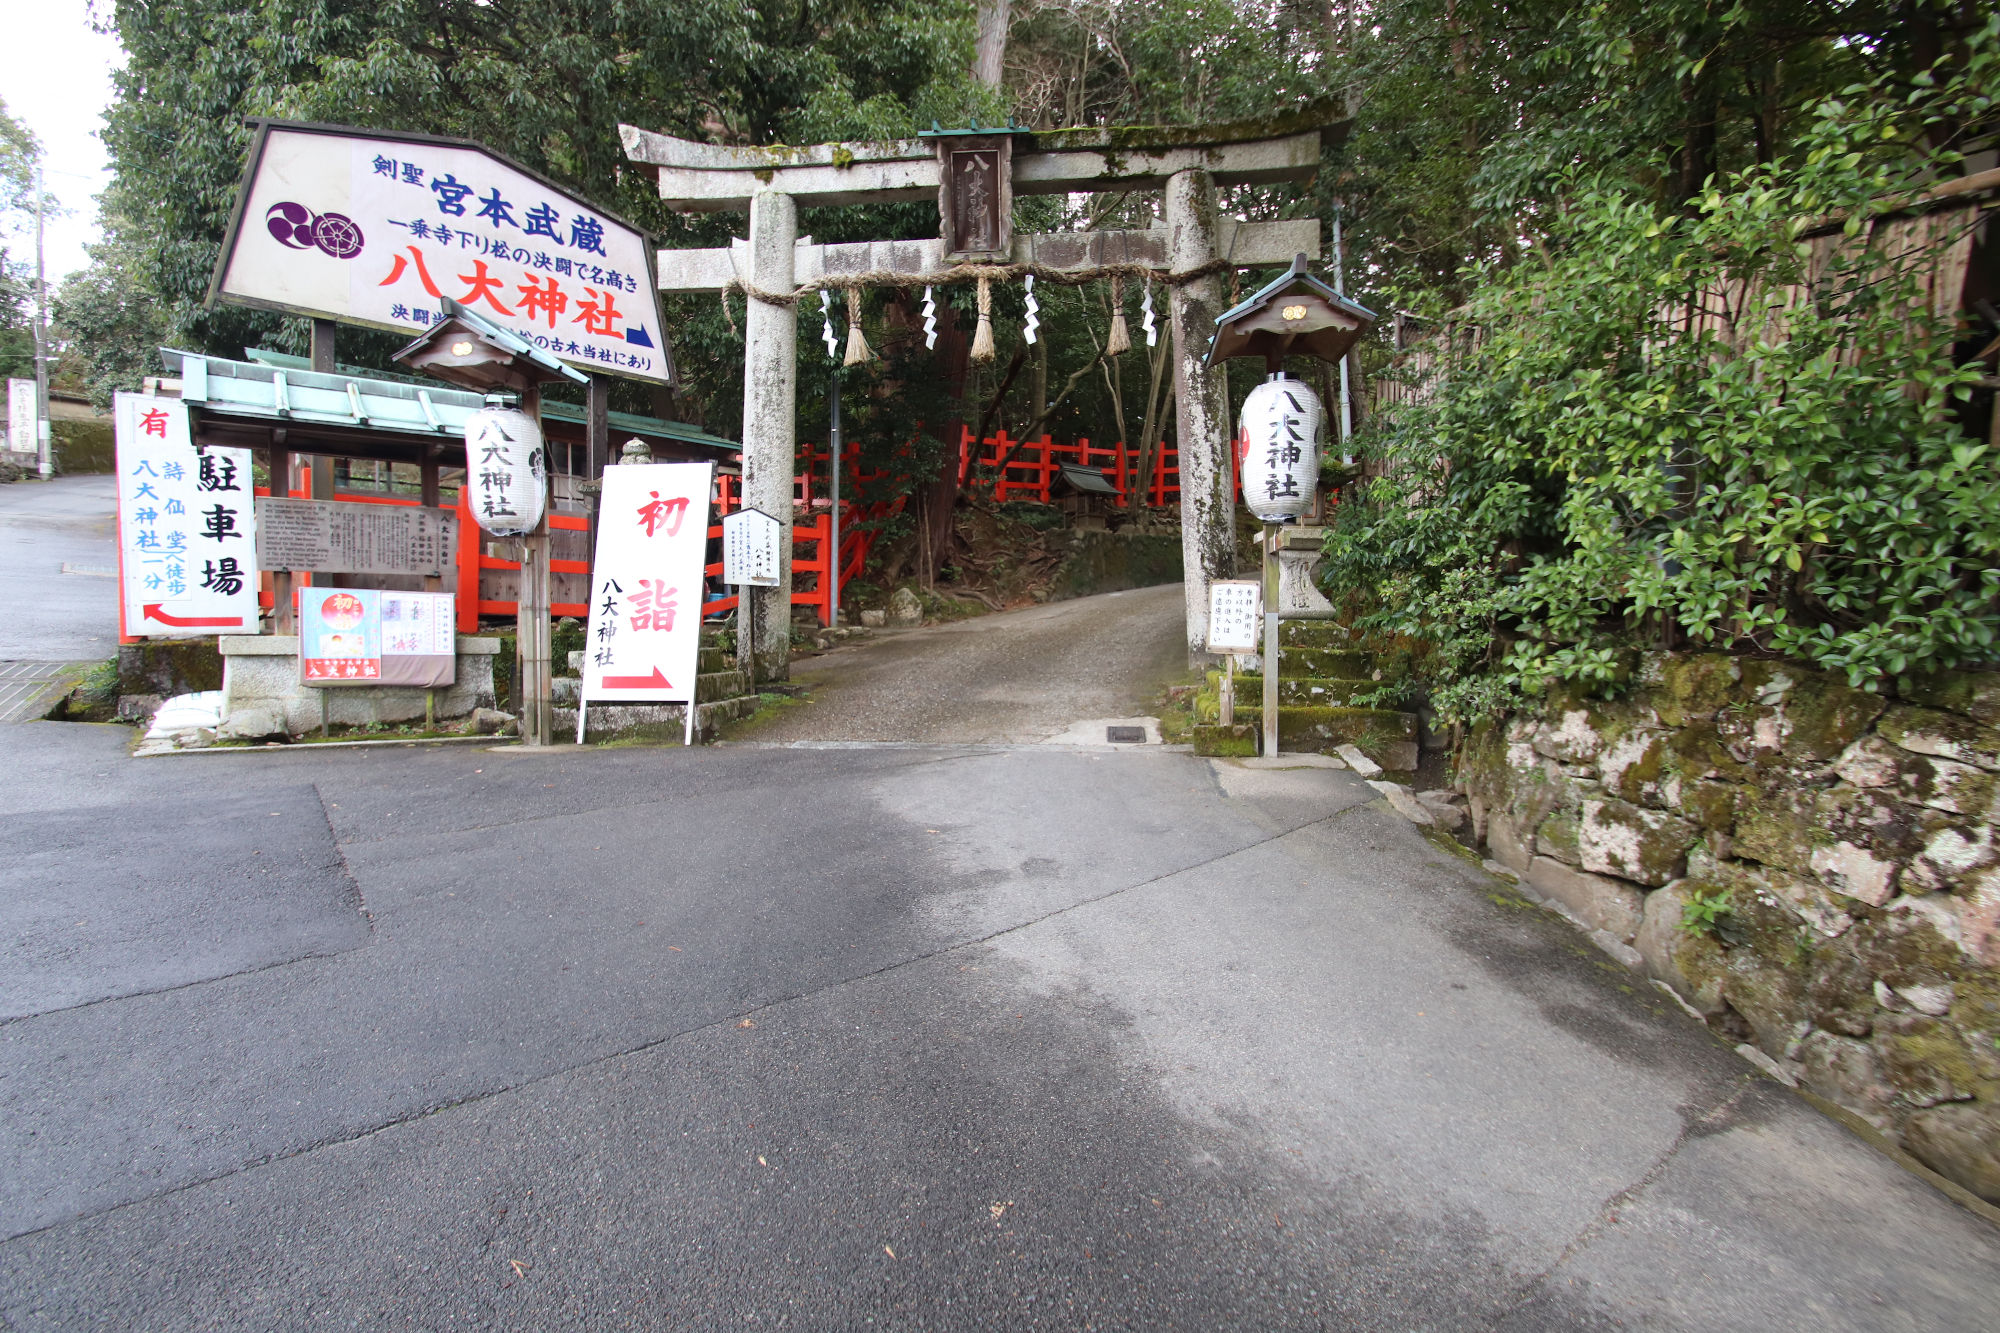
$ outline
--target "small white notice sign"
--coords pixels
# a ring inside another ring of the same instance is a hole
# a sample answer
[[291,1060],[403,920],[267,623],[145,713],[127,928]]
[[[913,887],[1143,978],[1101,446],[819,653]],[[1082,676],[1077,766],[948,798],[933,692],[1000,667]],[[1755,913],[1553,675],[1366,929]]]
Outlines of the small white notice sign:
[[1253,653],[1260,649],[1263,612],[1261,583],[1254,580],[1215,581],[1210,587],[1207,647],[1209,652],[1222,654]]
[[740,586],[777,586],[780,581],[780,545],[782,526],[777,519],[756,509],[742,509],[721,519],[724,572],[724,584]]
[[8,379],[8,412],[7,447],[17,453],[34,453],[38,451],[38,419],[34,379]]

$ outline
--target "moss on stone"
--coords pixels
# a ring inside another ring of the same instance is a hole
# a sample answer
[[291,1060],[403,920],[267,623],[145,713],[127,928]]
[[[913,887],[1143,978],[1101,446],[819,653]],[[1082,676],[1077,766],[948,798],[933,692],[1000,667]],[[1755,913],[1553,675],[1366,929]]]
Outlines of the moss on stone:
[[1904,677],[1898,684],[1897,692],[1904,700],[1917,705],[1964,714],[1987,726],[2000,726],[2000,672],[1941,671]]
[[2000,731],[1954,713],[1898,705],[1888,708],[1877,725],[1878,733],[1905,750],[1965,762],[1989,769],[2000,768]]
[[1607,790],[1623,799],[1639,804],[1662,804],[1664,796],[1662,781],[1668,771],[1668,760],[1671,754],[1664,734],[1634,730],[1611,739],[1599,761],[1600,774]]
[[1954,1104],[1918,1112],[1905,1125],[1902,1136],[1904,1146],[1921,1161],[1989,1202],[2000,1203],[2000,1109],[1990,1105]]
[[1579,838],[1581,864],[1588,870],[1618,876],[1646,885],[1659,887],[1680,876],[1696,835],[1693,827],[1677,817],[1617,800],[1584,800]]
[[1743,950],[1731,950],[1727,957],[1722,987],[1723,998],[1751,1026],[1758,1047],[1773,1057],[1782,1059],[1811,1010],[1801,979],[1790,969],[1769,963],[1758,954]]
[[1736,849],[1738,854],[1759,862],[1804,874],[1812,873],[1811,852],[1819,837],[1817,792],[1796,790],[1771,793],[1745,792],[1737,813]]
[[1734,782],[1746,781],[1752,774],[1751,767],[1731,754],[1712,719],[1685,725],[1669,733],[1668,745],[1674,756],[1674,766],[1684,780],[1711,778]]
[[1579,846],[1580,814],[1575,810],[1561,809],[1545,818],[1535,830],[1536,849],[1540,854],[1552,857],[1573,866],[1580,864],[1581,855]]
[[1717,782],[1702,781],[1684,784],[1680,789],[1679,808],[1699,827],[1713,832],[1734,833],[1739,803],[1747,795],[1747,789],[1736,785]]
[[1881,695],[1855,689],[1822,672],[1802,673],[1782,708],[1790,730],[1784,745],[1784,756],[1796,762],[1827,762],[1838,756],[1844,749],[1865,734],[1889,704]]
[[1230,726],[1210,725],[1197,725],[1192,730],[1192,743],[1195,754],[1219,757],[1253,757],[1259,752],[1259,740],[1256,729],[1241,723]]
[[1678,727],[1709,718],[1736,694],[1740,675],[1736,659],[1724,654],[1680,654],[1667,657],[1659,666],[1660,684],[1651,692],[1653,705],[1663,723],[1671,727]]
[[1960,976],[1955,985],[1954,1002],[1949,1014],[1952,1022],[1968,1033],[1975,1033],[1986,1038],[1989,1046],[2000,1041],[2000,974],[1983,969]]
[[2000,1063],[1971,1049],[1949,1025],[1928,1015],[1897,1014],[1884,1016],[1877,1022],[1875,1039],[1890,1085],[1914,1105],[1925,1106],[1967,1098],[1991,1100],[2000,1095]]
[[1807,992],[1813,1020],[1820,1028],[1854,1037],[1865,1037],[1871,1033],[1877,1010],[1873,989],[1874,978],[1849,946],[1820,949],[1807,964]]

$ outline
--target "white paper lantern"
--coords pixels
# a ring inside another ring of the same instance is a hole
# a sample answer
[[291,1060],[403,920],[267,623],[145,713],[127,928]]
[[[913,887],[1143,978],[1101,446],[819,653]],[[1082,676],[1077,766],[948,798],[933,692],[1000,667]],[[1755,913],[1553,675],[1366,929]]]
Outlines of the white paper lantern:
[[500,396],[489,396],[486,405],[469,417],[465,430],[467,457],[466,484],[469,488],[473,518],[483,530],[494,536],[513,537],[529,534],[540,522],[547,501],[541,430],[535,419]]
[[1245,505],[1263,522],[1277,522],[1300,517],[1311,508],[1319,472],[1319,438],[1325,411],[1315,394],[1301,382],[1278,373],[1251,391],[1244,401],[1238,427],[1245,451],[1240,469]]

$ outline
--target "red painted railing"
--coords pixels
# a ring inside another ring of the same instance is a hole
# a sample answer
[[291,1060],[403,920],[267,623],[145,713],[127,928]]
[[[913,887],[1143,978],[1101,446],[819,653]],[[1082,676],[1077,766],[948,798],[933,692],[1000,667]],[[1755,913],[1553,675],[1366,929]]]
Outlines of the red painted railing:
[[[1025,499],[1049,504],[1060,464],[1067,462],[1100,470],[1116,491],[1119,504],[1130,505],[1141,464],[1139,451],[1121,442],[1114,445],[1093,445],[1086,437],[1069,444],[1058,443],[1046,434],[1037,441],[1017,441],[1002,431],[975,442],[970,429],[962,426],[959,448],[959,481],[962,488],[983,490],[998,501]],[[1150,504],[1159,508],[1180,500],[1178,451],[1162,441],[1155,450],[1151,476],[1145,479],[1145,494]],[[1003,475],[989,476],[1009,455]]]

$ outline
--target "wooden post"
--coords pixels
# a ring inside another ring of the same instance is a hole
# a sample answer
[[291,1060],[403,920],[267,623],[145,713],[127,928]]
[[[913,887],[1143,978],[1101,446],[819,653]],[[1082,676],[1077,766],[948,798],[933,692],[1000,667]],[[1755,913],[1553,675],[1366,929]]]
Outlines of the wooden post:
[[[742,435],[742,506],[759,509],[779,520],[779,583],[773,587],[746,588],[743,594],[757,602],[755,651],[761,655],[764,678],[778,681],[789,676],[796,423],[796,308],[761,300],[753,293],[746,301],[746,365]],[[797,237],[797,207],[790,195],[762,188],[750,200],[749,281],[756,291],[789,295],[794,285],[794,254]]]
[[[592,375],[587,383],[585,416],[586,438],[585,481],[592,487],[600,487],[608,461],[609,439],[608,413],[609,380],[601,375]],[[599,518],[599,499],[587,492],[585,502],[589,523],[586,535],[586,564],[594,562]]]
[[[438,461],[439,445],[427,442],[423,447],[420,465],[420,502],[423,507],[435,510],[440,508],[440,465]],[[445,578],[442,572],[439,576],[425,576],[423,587],[426,592],[443,592],[445,584]]]
[[334,320],[314,319],[311,326],[310,343],[310,357],[313,371],[323,373],[336,373],[335,339],[337,326]]
[[[517,679],[520,683],[521,710],[520,731],[523,742],[531,747],[552,745],[552,627],[550,617],[550,547],[548,506],[545,502],[542,518],[531,533],[523,538],[517,610]],[[523,394],[523,410],[539,422],[541,401],[539,387],[531,387]]]
[[[273,430],[267,457],[267,470],[270,495],[275,498],[289,498],[292,455],[286,446],[287,428],[279,427]],[[274,635],[291,635],[297,633],[293,601],[293,573],[287,569],[272,573],[273,600],[273,622],[272,631]]]
[[[1178,443],[1177,455],[1183,547],[1186,630],[1190,665],[1207,663],[1207,620],[1210,582],[1233,574],[1235,512],[1227,454],[1230,438],[1223,367],[1204,369],[1202,363],[1224,305],[1220,274],[1213,274],[1171,287],[1171,314]],[[1170,270],[1177,274],[1199,269],[1216,260],[1217,209],[1213,179],[1208,171],[1197,168],[1177,172],[1168,179],[1164,204]],[[1164,453],[1161,449],[1159,483],[1164,497]]]
[[1279,754],[1279,678],[1280,634],[1279,595],[1280,575],[1277,554],[1281,531],[1277,525],[1266,523],[1263,527],[1263,591],[1265,614],[1262,663],[1262,754],[1273,758]]

